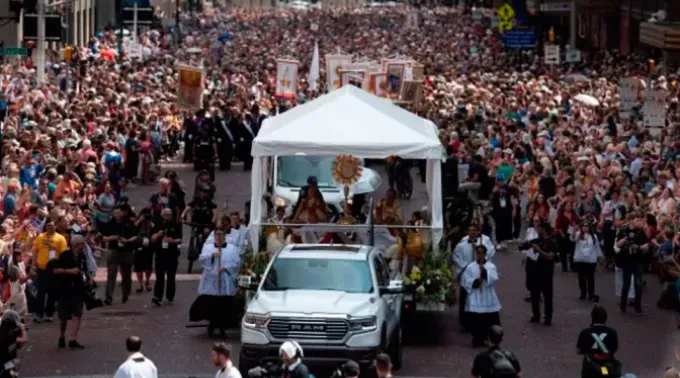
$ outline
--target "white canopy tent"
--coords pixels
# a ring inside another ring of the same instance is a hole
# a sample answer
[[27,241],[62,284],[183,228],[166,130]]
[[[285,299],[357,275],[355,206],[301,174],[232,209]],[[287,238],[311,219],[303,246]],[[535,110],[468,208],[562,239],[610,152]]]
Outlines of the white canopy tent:
[[265,161],[267,157],[300,155],[329,156],[349,154],[362,158],[383,159],[393,154],[408,159],[427,159],[426,183],[431,207],[433,235],[432,240],[435,247],[441,238],[443,228],[441,188],[441,161],[445,154],[438,136],[438,130],[435,124],[352,85],[347,85],[339,89],[274,117],[265,119],[259,132],[253,143],[252,152],[254,159],[251,180],[250,237],[254,252],[259,250],[259,235],[262,219],[262,199],[268,176]]

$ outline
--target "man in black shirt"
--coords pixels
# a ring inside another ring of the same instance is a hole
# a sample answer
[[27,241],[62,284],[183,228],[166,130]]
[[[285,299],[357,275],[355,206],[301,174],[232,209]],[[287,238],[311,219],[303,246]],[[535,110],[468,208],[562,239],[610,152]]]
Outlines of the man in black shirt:
[[555,180],[552,176],[552,172],[548,169],[543,168],[541,172],[541,177],[538,184],[539,186],[539,192],[543,194],[546,199],[551,198],[555,196],[557,192],[557,185]]
[[548,224],[540,224],[537,229],[539,238],[528,242],[534,253],[538,255],[536,262],[534,275],[535,283],[532,287],[531,294],[532,314],[531,323],[538,323],[541,317],[540,304],[541,295],[543,296],[545,317],[544,320],[544,325],[550,326],[552,321],[553,309],[553,286],[554,268],[555,264],[554,260],[557,249],[557,243],[550,237]]
[[215,135],[212,123],[212,119],[202,119],[199,126],[199,131],[194,140],[194,169],[198,171],[205,169],[210,173],[211,182],[215,180],[215,165],[214,163],[218,154],[218,147],[217,138]]
[[109,243],[110,254],[107,261],[107,267],[106,298],[104,303],[108,305],[112,304],[113,293],[116,285],[116,279],[120,268],[122,280],[122,303],[127,302],[131,290],[132,280],[132,267],[134,260],[134,244],[138,238],[138,233],[134,224],[125,218],[124,210],[120,206],[116,206],[113,213],[114,218],[110,226],[110,235],[104,236],[103,240]]
[[615,249],[617,266],[621,268],[623,280],[621,295],[620,311],[625,312],[628,304],[628,295],[630,288],[632,278],[634,278],[635,304],[634,304],[636,313],[642,316],[642,305],[641,301],[643,264],[648,260],[650,249],[649,239],[645,231],[645,219],[641,213],[633,212],[628,214],[628,224],[623,226],[618,233],[616,240]]
[[472,368],[471,375],[476,378],[517,378],[520,376],[521,368],[518,360],[512,352],[505,350],[500,347],[503,337],[503,328],[497,325],[493,325],[489,330],[487,341],[490,349],[477,355],[474,360]]
[[230,170],[233,157],[236,140],[234,134],[235,126],[233,125],[234,121],[233,117],[229,114],[222,116],[222,110],[216,108],[213,118],[213,128],[214,126],[218,146],[219,170]]
[[84,347],[77,341],[78,333],[80,328],[85,298],[86,282],[90,279],[87,273],[87,266],[85,254],[85,238],[81,235],[76,234],[71,237],[71,249],[63,252],[59,257],[55,265],[53,272],[59,284],[57,285],[60,290],[58,302],[58,310],[60,321],[60,335],[58,343],[59,348],[65,348],[67,345],[65,337],[68,321],[72,319],[72,328],[68,343],[68,347],[72,349],[83,349]]
[[178,259],[180,254],[179,245],[182,241],[180,227],[175,221],[171,209],[164,209],[162,212],[163,221],[155,226],[151,239],[155,249],[155,261],[156,281],[154,289],[154,296],[152,300],[153,304],[160,306],[165,290],[166,298],[169,304],[173,304],[175,293],[175,281],[178,264]]
[[149,205],[152,215],[152,223],[158,223],[162,222],[161,211],[165,208],[169,208],[173,211],[173,215],[177,217],[181,201],[171,190],[171,183],[169,179],[165,178],[159,179],[160,188],[159,192],[152,195],[149,200]]
[[605,325],[607,318],[607,312],[603,307],[595,306],[591,313],[591,326],[581,331],[578,337],[577,346],[578,353],[584,356],[581,377],[584,378],[599,378],[607,376],[617,377],[621,375],[621,366],[616,360],[614,356],[618,349],[618,336],[615,330]]

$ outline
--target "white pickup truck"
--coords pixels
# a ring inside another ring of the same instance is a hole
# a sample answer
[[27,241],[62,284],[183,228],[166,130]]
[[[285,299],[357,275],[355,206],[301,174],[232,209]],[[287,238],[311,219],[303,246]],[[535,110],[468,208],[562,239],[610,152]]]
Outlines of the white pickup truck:
[[304,348],[304,362],[309,365],[334,366],[351,359],[367,369],[379,353],[384,352],[390,354],[394,368],[399,368],[402,362],[401,316],[402,300],[402,277],[391,277],[381,249],[375,247],[350,245],[316,245],[298,244],[286,246],[275,255],[266,270],[262,280],[257,286],[239,282],[241,287],[257,291],[247,306],[241,329],[241,349],[238,364],[243,376],[250,368],[279,361],[278,348],[285,340],[296,340]]

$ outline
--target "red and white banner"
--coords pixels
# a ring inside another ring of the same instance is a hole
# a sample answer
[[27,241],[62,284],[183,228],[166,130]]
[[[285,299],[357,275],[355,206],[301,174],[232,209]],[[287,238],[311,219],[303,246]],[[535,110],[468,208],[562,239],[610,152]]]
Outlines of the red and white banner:
[[295,98],[297,94],[298,74],[299,62],[293,60],[277,59],[277,66],[276,89],[275,96],[286,98]]

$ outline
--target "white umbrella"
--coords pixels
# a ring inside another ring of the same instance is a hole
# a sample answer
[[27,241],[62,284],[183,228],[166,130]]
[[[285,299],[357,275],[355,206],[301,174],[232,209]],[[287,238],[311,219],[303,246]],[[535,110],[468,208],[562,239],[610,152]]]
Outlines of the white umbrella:
[[370,193],[376,191],[380,187],[382,183],[382,178],[378,175],[371,175],[371,177],[366,178],[362,177],[358,182],[350,186],[351,192],[356,195],[361,194]]
[[574,100],[579,102],[585,105],[595,107],[600,105],[600,103],[597,99],[590,95],[586,94],[580,94],[576,96],[575,95]]

